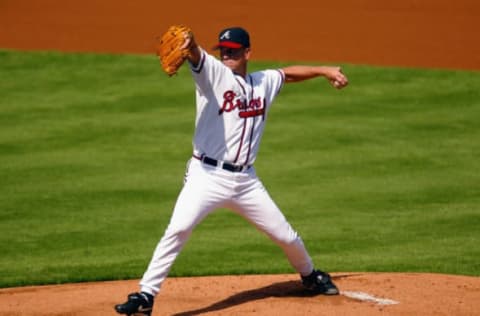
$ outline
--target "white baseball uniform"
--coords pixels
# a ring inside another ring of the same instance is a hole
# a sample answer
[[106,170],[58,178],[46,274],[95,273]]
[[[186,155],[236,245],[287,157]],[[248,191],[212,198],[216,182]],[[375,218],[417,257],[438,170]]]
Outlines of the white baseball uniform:
[[270,107],[275,97],[283,86],[285,79],[283,70],[266,70],[247,74],[245,78],[235,73],[221,62],[201,49],[201,58],[199,64],[191,69],[196,85],[196,127],[193,143],[193,156],[188,163],[184,186],[178,198],[169,224],[162,238],[156,248],[150,263],[140,283],[142,291],[155,295],[159,292],[161,286],[176,258],[196,225],[215,209],[222,208],[229,208],[242,216],[266,234],[283,249],[289,261],[296,271],[303,275],[309,275],[313,269],[312,261],[306,250],[302,241],[273,201],[257,176],[253,164],[256,157]]

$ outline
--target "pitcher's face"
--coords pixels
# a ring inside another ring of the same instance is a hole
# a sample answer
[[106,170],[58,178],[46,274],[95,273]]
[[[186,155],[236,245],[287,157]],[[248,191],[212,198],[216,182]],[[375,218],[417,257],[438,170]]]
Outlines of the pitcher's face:
[[220,58],[223,63],[228,67],[234,71],[245,65],[249,59],[250,55],[250,48],[236,48],[238,49],[233,48],[221,47],[220,50]]

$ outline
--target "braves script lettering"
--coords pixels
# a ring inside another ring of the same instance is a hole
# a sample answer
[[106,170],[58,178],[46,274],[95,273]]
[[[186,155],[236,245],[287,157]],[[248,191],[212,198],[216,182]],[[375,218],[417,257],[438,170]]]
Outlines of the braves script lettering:
[[223,95],[223,102],[222,107],[219,111],[219,115],[221,115],[225,112],[230,112],[237,108],[239,109],[239,117],[243,118],[264,115],[265,110],[262,106],[262,100],[260,97],[252,99],[247,102],[247,100],[242,100],[239,98],[236,99],[237,94],[231,90],[227,90]]

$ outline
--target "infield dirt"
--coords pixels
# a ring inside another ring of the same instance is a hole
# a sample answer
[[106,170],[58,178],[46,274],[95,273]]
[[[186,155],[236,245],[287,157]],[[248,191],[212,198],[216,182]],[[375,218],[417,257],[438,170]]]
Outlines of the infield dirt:
[[[198,315],[258,315],[267,316],[290,315],[453,315],[479,315],[480,278],[434,274],[388,273],[334,273],[333,278],[343,293],[362,293],[374,297],[376,301],[360,300],[343,294],[336,296],[309,296],[302,287],[296,275],[229,276],[182,278],[169,278],[164,284],[163,289],[157,297],[153,315],[173,315],[177,316]],[[0,290],[0,316],[46,316],[115,315],[113,305],[125,301],[126,294],[138,287],[138,280],[120,281],[16,288]],[[394,301],[396,304],[384,305],[382,300]]]
[[246,27],[252,35],[253,59],[343,62],[362,64],[467,69],[480,70],[480,44],[478,33],[480,29],[480,0],[404,0],[400,1],[360,0],[329,1],[323,0],[303,0],[283,2],[271,0],[251,0],[232,2],[213,0],[200,2],[187,0],[180,3],[151,0],[140,1],[84,0],[80,2],[56,0],[33,1],[21,0],[1,0],[0,5],[0,47],[4,48],[102,52],[154,53],[155,37],[163,32],[172,24],[186,24],[192,28],[198,41],[208,49],[216,43],[218,31],[227,26],[238,25]]
[[[143,1],[84,0],[80,2],[53,0],[40,1],[4,0],[0,2],[0,47],[25,50],[59,50],[69,52],[154,53],[155,36],[160,34],[171,24],[183,23],[192,27],[199,42],[207,48],[215,43],[217,32],[225,26],[242,25],[251,32],[254,58],[268,60],[293,60],[380,65],[480,70],[480,42],[477,37],[480,26],[480,0],[429,0],[379,1],[345,0],[340,2],[316,0],[304,0],[281,3],[272,0],[226,3],[218,0],[201,2],[187,1],[170,4],[178,8],[168,8],[164,1],[147,0]],[[480,278],[435,274],[392,273],[360,273],[333,273],[333,278],[345,295],[332,297],[307,295],[303,290],[296,275],[228,276],[189,278],[168,278],[157,300],[154,315],[421,315],[480,315]],[[137,290],[138,280],[0,289],[0,315],[114,315],[113,305],[123,301],[128,293]],[[348,292],[363,293],[364,300],[348,297]],[[392,300],[397,304],[381,305],[382,299]],[[367,294],[377,300],[368,300]]]

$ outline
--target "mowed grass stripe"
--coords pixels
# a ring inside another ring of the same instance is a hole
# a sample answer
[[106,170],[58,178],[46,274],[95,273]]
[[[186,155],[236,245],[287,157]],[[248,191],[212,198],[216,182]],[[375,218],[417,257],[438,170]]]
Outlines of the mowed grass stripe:
[[[0,286],[134,278],[141,276],[166,225],[182,183],[185,165],[191,154],[191,140],[194,127],[194,84],[185,66],[177,77],[169,78],[161,72],[156,56],[149,56],[0,51],[0,223],[2,256],[0,260]],[[320,79],[285,86],[272,107],[256,165],[258,173],[273,197],[302,237],[318,266],[330,271],[419,271],[479,275],[480,173],[480,127],[480,76],[478,72],[372,67],[342,64],[351,84],[347,89],[337,91]],[[226,210],[219,210],[199,225],[172,269],[172,275],[196,275],[293,272],[279,248],[242,219]],[[252,69],[273,68],[288,64],[253,62]]]

